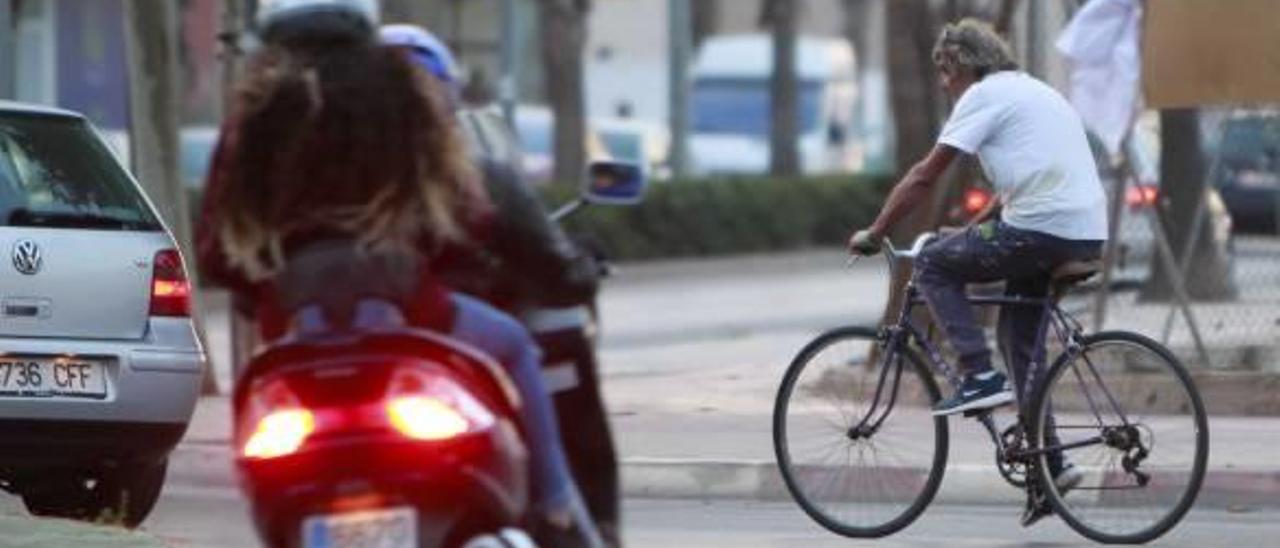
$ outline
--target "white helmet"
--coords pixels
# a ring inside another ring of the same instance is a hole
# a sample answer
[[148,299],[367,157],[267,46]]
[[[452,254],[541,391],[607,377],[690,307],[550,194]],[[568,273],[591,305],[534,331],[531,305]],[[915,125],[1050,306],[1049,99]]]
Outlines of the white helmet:
[[340,39],[373,40],[380,18],[380,8],[378,0],[261,0],[257,10],[257,32],[264,42],[284,42],[295,38],[316,39],[336,38]]

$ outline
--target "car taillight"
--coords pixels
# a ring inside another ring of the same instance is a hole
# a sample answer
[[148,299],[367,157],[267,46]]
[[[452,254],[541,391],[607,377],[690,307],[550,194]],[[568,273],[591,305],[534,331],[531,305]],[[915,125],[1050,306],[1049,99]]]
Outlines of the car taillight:
[[1158,187],[1151,185],[1137,185],[1139,186],[1128,187],[1126,191],[1126,203],[1128,207],[1136,209],[1146,207],[1152,207],[1156,205],[1159,195],[1159,191]]
[[978,188],[971,188],[965,191],[963,198],[963,204],[965,212],[970,216],[975,215],[983,211],[990,204],[991,195],[988,191]]
[[397,432],[411,439],[428,441],[449,439],[473,431],[486,428],[495,422],[495,416],[468,391],[453,380],[434,372],[414,367],[405,367],[395,372],[389,385],[386,398],[385,411],[389,423]]
[[298,399],[283,381],[278,379],[254,387],[241,422],[237,438],[242,441],[240,445],[242,456],[252,459],[270,459],[295,453],[316,429],[317,421],[313,413],[301,405]]
[[154,260],[151,294],[150,315],[157,316],[186,317],[190,315],[190,307],[191,289],[184,270],[181,257],[177,250],[167,249],[156,253]]

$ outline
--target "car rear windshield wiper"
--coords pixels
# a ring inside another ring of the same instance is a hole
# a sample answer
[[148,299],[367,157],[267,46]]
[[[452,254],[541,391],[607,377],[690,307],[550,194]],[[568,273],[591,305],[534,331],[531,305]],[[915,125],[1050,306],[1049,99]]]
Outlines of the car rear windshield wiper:
[[16,226],[64,228],[105,229],[151,231],[159,230],[160,226],[156,223],[152,222],[120,218],[101,214],[81,212],[51,211],[35,211],[24,208],[19,208],[11,211],[7,220],[9,226]]

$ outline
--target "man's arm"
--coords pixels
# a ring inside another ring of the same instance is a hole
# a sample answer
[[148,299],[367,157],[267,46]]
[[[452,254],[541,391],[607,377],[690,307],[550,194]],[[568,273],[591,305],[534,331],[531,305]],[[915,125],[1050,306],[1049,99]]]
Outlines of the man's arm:
[[868,229],[872,238],[877,241],[883,238],[901,218],[917,206],[920,202],[928,197],[933,187],[944,172],[959,155],[962,151],[948,145],[939,144],[934,147],[926,157],[912,167],[890,193],[878,217]]

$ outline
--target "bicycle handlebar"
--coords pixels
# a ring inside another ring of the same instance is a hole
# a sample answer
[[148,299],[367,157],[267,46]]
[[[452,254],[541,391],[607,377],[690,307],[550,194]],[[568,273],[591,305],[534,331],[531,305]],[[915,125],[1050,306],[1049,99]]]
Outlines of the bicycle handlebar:
[[914,241],[911,247],[905,251],[895,248],[890,240],[886,237],[884,240],[883,250],[887,258],[891,261],[902,258],[914,260],[928,243],[934,240],[938,235],[934,232],[923,232]]

